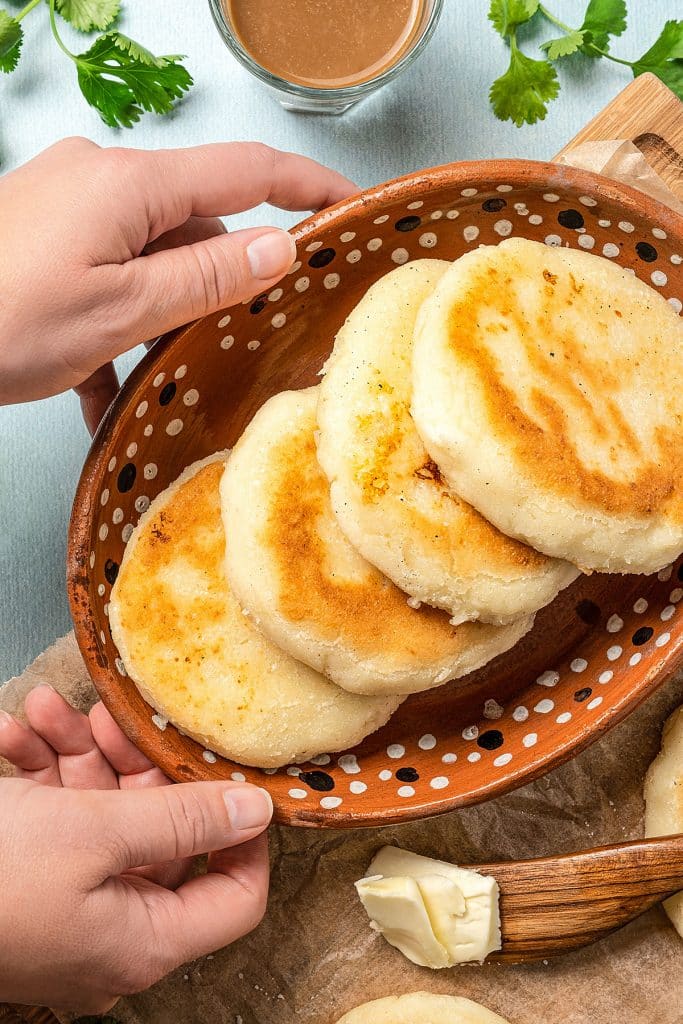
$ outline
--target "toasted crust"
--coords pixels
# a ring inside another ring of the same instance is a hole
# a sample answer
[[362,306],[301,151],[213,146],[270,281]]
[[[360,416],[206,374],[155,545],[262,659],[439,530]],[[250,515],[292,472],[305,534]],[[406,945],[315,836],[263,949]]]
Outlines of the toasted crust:
[[273,767],[351,746],[386,722],[401,700],[391,697],[375,698],[350,695],[283,653],[261,635],[228,588],[224,570],[225,540],[220,511],[219,485],[227,456],[223,453],[191,466],[179,479],[155,499],[130,539],[110,600],[111,632],[128,672],[145,699],[178,728],[211,749],[243,763],[264,767]]
[[221,485],[224,521],[233,538],[225,557],[230,585],[266,635],[286,651],[325,674],[345,688],[360,693],[408,693],[432,687],[471,671],[513,645],[532,625],[529,616],[503,628],[472,622],[453,627],[447,613],[426,606],[411,608],[407,596],[356,552],[339,528],[331,508],[327,481],[317,462],[315,444],[317,389],[281,393],[266,403],[249,425],[233,452]]
[[495,247],[483,247],[457,261],[422,308],[415,341],[413,415],[424,441],[448,482],[502,530],[546,552],[586,568],[622,572],[652,572],[671,561],[683,548],[683,358],[683,323],[662,296],[604,258],[569,249],[556,249],[522,239],[510,239]]

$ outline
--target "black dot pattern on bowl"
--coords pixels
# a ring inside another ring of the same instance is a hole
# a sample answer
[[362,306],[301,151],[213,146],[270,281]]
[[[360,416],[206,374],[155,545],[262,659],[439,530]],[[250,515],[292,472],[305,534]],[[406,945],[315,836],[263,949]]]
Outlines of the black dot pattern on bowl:
[[574,700],[579,703],[585,701],[592,695],[592,690],[589,686],[576,691],[574,694]]
[[171,381],[164,386],[159,394],[158,402],[161,406],[165,406],[169,404],[175,396],[177,389],[175,382]]
[[500,730],[492,729],[484,732],[477,737],[477,745],[487,750],[495,750],[504,744],[504,738],[502,733]]
[[594,626],[599,623],[601,616],[601,612],[599,606],[591,600],[586,599],[579,602],[576,607],[577,616],[584,622],[589,625]]
[[421,225],[421,218],[417,216],[406,216],[395,222],[395,229],[400,232],[409,232],[414,230]]
[[419,774],[415,768],[411,767],[404,767],[396,770],[396,779],[405,783],[411,783],[419,780]]
[[330,264],[334,259],[336,255],[336,251],[332,248],[328,247],[319,250],[313,253],[308,262],[310,267],[317,269],[323,268]]
[[636,630],[632,637],[632,643],[636,646],[641,646],[648,642],[653,635],[654,631],[650,626],[643,626]]
[[501,197],[495,197],[488,199],[482,203],[482,209],[486,212],[498,212],[505,208],[507,204],[506,200]]
[[136,468],[134,464],[130,462],[124,465],[118,475],[117,482],[117,486],[120,493],[125,493],[131,490],[134,485],[136,477]]
[[261,295],[254,300],[250,306],[250,313],[257,314],[261,312],[265,307],[267,303],[267,296]]
[[566,228],[573,229],[577,229],[584,226],[584,217],[579,211],[570,208],[570,209],[560,211],[557,218],[560,225]]
[[119,570],[119,564],[111,559],[107,559],[104,568],[104,575],[108,582],[113,586],[117,578]]
[[301,772],[298,778],[312,789],[319,792],[331,792],[335,787],[334,779],[328,773],[321,771],[310,771],[308,772]]
[[636,252],[640,259],[647,263],[651,263],[656,261],[658,257],[657,249],[650,243],[645,241],[641,241],[636,244]]
[[683,581],[683,564],[682,562],[678,569],[677,576],[679,581]]

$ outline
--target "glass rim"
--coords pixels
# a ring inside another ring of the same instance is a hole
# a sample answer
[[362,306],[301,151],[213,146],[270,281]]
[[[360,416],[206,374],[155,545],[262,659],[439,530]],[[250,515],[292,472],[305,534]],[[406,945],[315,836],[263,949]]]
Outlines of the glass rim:
[[258,79],[271,88],[304,99],[326,99],[331,102],[339,100],[351,101],[379,88],[396,77],[421,53],[433,34],[443,8],[444,0],[431,0],[431,8],[421,31],[412,44],[397,61],[379,74],[363,82],[335,88],[318,87],[292,82],[269,71],[256,61],[242,45],[228,22],[221,0],[209,0],[209,6],[215,23],[221,37],[237,60]]

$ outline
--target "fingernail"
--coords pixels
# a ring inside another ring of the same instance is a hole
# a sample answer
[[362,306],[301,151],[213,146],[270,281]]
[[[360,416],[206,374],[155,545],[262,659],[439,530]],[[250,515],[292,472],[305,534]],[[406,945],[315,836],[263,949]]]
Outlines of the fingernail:
[[49,691],[56,692],[55,688],[51,684],[47,683],[38,683],[33,689],[44,689]]
[[267,791],[258,787],[251,786],[247,787],[230,789],[224,793],[224,800],[227,808],[231,826],[236,830],[249,830],[267,825],[271,820],[273,809],[272,799]]
[[7,725],[8,725],[14,721],[13,717],[7,712],[3,710],[0,710],[0,728],[2,728]]
[[273,230],[260,236],[248,244],[246,251],[251,271],[254,277],[261,280],[268,280],[283,274],[291,267],[296,255],[296,248],[294,240],[291,235],[282,230]]

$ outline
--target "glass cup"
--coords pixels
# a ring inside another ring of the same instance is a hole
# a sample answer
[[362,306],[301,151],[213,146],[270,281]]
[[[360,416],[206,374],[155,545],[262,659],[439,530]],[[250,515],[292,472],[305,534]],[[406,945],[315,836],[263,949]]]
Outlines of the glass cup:
[[258,63],[244,47],[234,30],[221,0],[208,0],[215,24],[224,42],[238,61],[267,87],[285,110],[330,114],[341,114],[356,103],[394,79],[414,62],[426,46],[434,31],[443,7],[444,0],[424,0],[419,22],[408,47],[398,60],[373,77],[357,84],[334,88],[316,87],[288,81],[271,72]]

